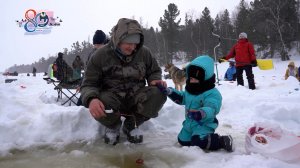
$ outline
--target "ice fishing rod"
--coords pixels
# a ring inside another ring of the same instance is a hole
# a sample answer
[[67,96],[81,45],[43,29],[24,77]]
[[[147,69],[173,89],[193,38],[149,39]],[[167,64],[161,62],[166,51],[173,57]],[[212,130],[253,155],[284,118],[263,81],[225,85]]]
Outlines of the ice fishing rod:
[[214,51],[215,63],[216,70],[217,84],[220,85],[219,80],[220,82],[218,72],[217,61],[216,48],[218,48],[219,47],[221,43],[221,39],[220,35],[214,33],[212,28],[212,32],[211,30],[213,36],[216,36],[218,39],[218,44],[214,47]]
[[221,39],[226,40],[234,41],[238,41],[238,39],[228,38],[224,37],[220,37]]
[[[249,65],[253,66],[256,64],[245,62],[238,62],[234,60],[232,62],[236,63],[234,64],[238,64]],[[219,59],[223,62],[231,62],[229,60],[223,59]],[[258,63],[257,64],[258,66]]]

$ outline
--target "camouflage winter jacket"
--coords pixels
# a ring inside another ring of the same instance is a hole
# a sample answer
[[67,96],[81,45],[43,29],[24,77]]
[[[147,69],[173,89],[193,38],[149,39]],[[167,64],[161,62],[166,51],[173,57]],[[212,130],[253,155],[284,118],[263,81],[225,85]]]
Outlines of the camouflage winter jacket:
[[[140,26],[137,21],[129,19],[120,19],[117,25],[112,30],[112,37],[110,43],[99,49],[93,54],[86,68],[85,75],[81,88],[81,92],[83,104],[87,107],[90,99],[94,98],[98,98],[100,93],[104,91],[112,92],[121,97],[132,96],[138,89],[145,87],[146,83],[149,83],[154,80],[161,80],[161,70],[156,60],[152,56],[150,50],[143,45],[144,37]],[[130,56],[121,56],[117,54],[116,49],[118,45],[126,36],[135,33],[139,33],[141,36],[140,42],[137,46],[136,51]]]

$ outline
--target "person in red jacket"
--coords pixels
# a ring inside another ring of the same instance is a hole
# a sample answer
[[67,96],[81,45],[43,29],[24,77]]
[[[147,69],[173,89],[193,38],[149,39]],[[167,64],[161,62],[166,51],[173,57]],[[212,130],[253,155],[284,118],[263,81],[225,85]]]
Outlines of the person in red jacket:
[[248,41],[246,32],[243,32],[239,34],[239,39],[237,43],[232,47],[228,55],[225,56],[220,59],[219,62],[223,62],[220,60],[224,59],[227,60],[231,58],[235,58],[236,65],[236,69],[237,85],[241,85],[244,86],[243,73],[244,69],[245,70],[248,81],[248,83],[249,89],[253,89],[252,90],[256,89],[254,80],[254,76],[252,71],[252,67],[256,67],[257,65],[256,57],[255,55],[255,51],[252,43]]

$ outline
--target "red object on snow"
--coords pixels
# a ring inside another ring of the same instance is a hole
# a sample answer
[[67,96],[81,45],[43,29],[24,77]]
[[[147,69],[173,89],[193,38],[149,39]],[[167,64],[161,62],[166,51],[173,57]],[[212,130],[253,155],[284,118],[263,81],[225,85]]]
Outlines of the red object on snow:
[[144,160],[140,158],[136,160],[136,163],[142,165],[144,162]]
[[283,161],[290,162],[295,162],[300,163],[300,140],[298,136],[291,133],[285,130],[281,129],[279,125],[272,124],[268,123],[255,123],[254,127],[249,128],[248,132],[246,135],[245,148],[248,153],[257,153],[268,157],[272,157]]

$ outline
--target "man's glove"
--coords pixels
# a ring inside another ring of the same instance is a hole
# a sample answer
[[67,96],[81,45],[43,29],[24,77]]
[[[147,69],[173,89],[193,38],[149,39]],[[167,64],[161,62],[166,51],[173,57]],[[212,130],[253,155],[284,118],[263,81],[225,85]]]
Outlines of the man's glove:
[[226,57],[225,56],[219,59],[218,60],[219,63],[225,62],[226,61]]
[[251,62],[252,67],[257,67],[257,60],[254,60],[252,61]]
[[157,85],[156,85],[161,92],[165,95],[170,95],[172,92],[173,91],[169,88],[162,86],[164,85],[159,84]]
[[188,111],[187,114],[188,117],[196,121],[200,121],[201,119],[205,117],[205,112],[203,110],[200,110],[196,111]]

